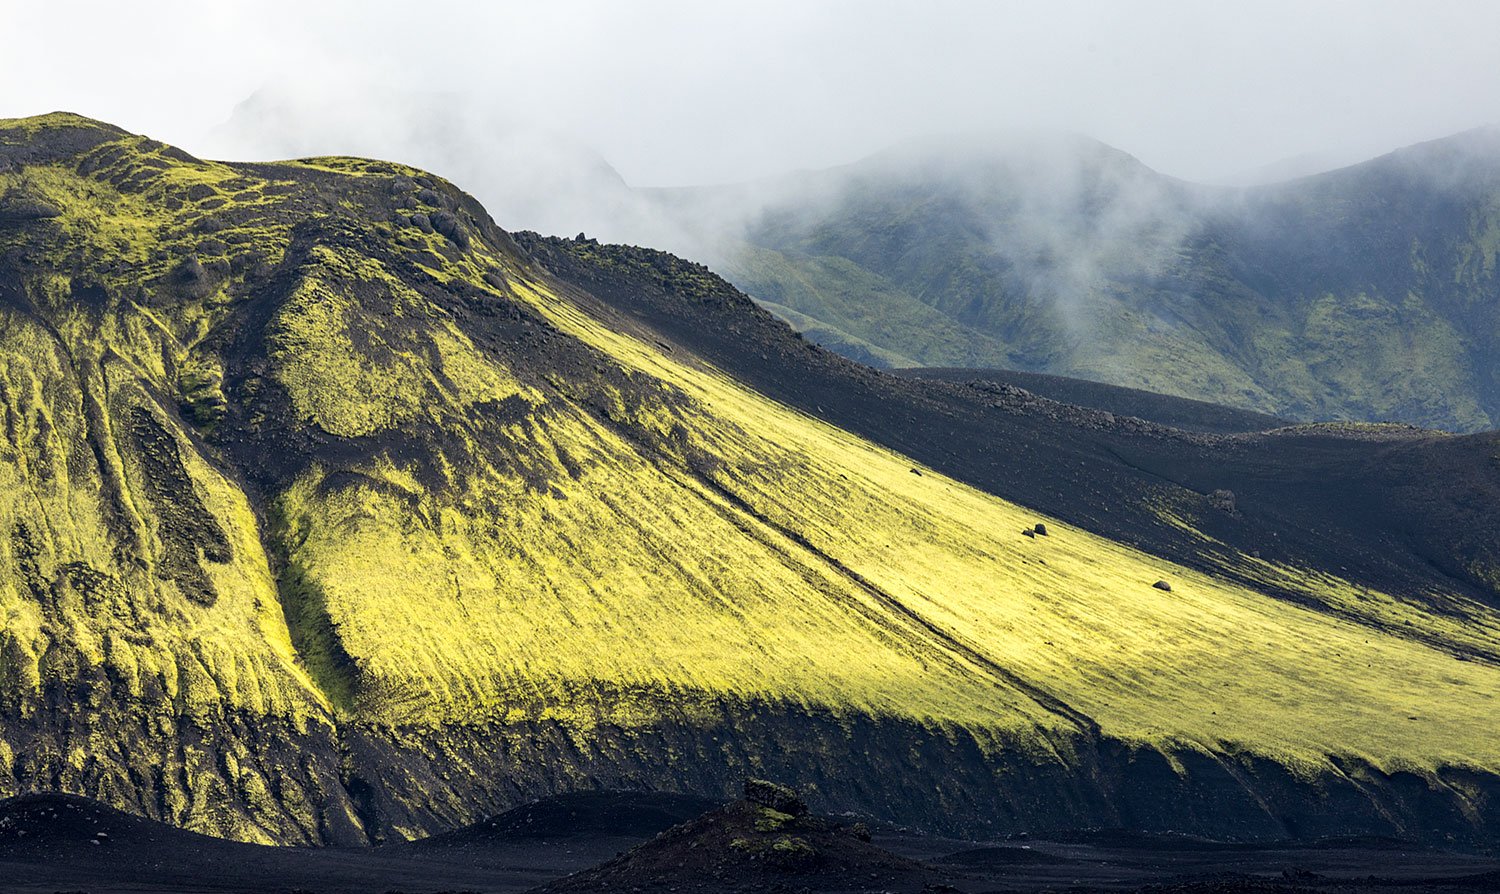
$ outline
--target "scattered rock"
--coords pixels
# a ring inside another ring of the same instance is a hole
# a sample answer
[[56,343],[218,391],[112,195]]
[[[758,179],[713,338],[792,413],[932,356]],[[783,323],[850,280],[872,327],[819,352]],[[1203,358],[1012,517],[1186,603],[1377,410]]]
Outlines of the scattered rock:
[[1037,523],[1034,527],[1034,533],[1039,536],[1048,536],[1048,531],[1044,523]]
[[1152,586],[1157,589],[1167,592],[1171,592],[1172,588],[1171,584],[1165,580],[1157,580]]
[[910,468],[909,470],[912,474],[920,476],[923,474],[921,471],[915,468]]
[[806,803],[789,787],[765,780],[750,778],[744,782],[744,794],[747,801],[792,816],[801,816],[807,814],[808,810]]
[[470,237],[455,215],[448,211],[438,211],[429,216],[431,227],[459,247],[466,249],[470,243]]
[[1021,532],[1023,536],[1034,539],[1036,535],[1033,529],[1029,528],[1025,528]]
[[17,191],[0,198],[0,226],[11,224],[22,224],[34,221],[59,217],[62,212],[57,207],[39,196]]
[[223,231],[228,226],[223,218],[212,214],[206,214],[195,222],[190,229],[194,232],[203,233],[215,233]]
[[1211,507],[1218,510],[1230,513],[1236,513],[1236,506],[1235,495],[1232,490],[1224,489],[1218,489],[1209,494],[1209,502]]
[[191,300],[199,300],[207,296],[212,290],[208,271],[195,255],[189,255],[178,264],[172,275],[183,296]]
[[174,274],[179,281],[190,282],[202,278],[205,274],[204,268],[196,255],[187,255],[177,266]]

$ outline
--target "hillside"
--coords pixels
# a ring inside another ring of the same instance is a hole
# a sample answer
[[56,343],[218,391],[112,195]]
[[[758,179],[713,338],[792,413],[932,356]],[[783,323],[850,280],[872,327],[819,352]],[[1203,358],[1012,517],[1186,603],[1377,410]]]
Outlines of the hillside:
[[1114,415],[1131,416],[1180,430],[1227,434],[1265,431],[1290,425],[1289,421],[1251,411],[1239,410],[1221,405],[1078,379],[1015,371],[965,368],[919,368],[896,369],[896,375],[969,384],[982,389],[997,384],[1014,386],[1056,402],[1108,412]]
[[[1040,509],[1093,531],[1299,601],[1380,614],[1375,593],[1392,594],[1396,605],[1441,606],[1441,614],[1468,619],[1453,629],[1485,628],[1484,611],[1469,616],[1465,604],[1500,605],[1496,576],[1500,522],[1491,509],[1500,498],[1500,433],[1454,436],[1402,426],[1335,424],[1286,426],[1234,425],[1235,411],[1212,412],[1191,401],[1083,382],[1042,379],[1039,390],[1075,397],[1096,409],[1060,403],[978,370],[932,378],[916,371],[896,377],[816,348],[707,269],[658,251],[518,233],[522,245],[559,277],[576,284],[771,397],[899,452],[992,495]],[[1148,419],[1227,420],[1244,434],[1225,438],[1174,429]],[[1469,642],[1492,652],[1487,633]]]
[[1069,376],[1216,402],[1302,421],[1403,422],[1461,432],[1500,427],[1500,386],[1494,362],[1500,306],[1494,260],[1500,247],[1500,132],[1491,128],[1416,146],[1352,167],[1272,185],[1240,189],[1191,185],[1158,174],[1123,153],[1081,138],[995,137],[908,144],[850,166],[756,185],[659,192],[656,201],[676,216],[727,234],[707,257],[736,284],[784,315],[816,341],[861,360],[889,366],[997,367]]
[[[999,412],[956,385],[895,381],[811,347],[704,269],[653,253],[508,235],[450,183],[398,164],[334,157],[270,164],[218,164],[84,118],[55,115],[0,122],[0,398],[5,417],[0,495],[0,795],[37,788],[76,792],[197,831],[267,842],[355,842],[417,836],[474,821],[538,794],[612,786],[723,795],[750,769],[797,781],[819,805],[957,829],[1163,824],[1244,837],[1379,831],[1487,847],[1494,837],[1500,758],[1491,723],[1500,689],[1492,534],[1495,442],[1399,432],[1351,436],[1315,431],[1221,443],[1152,429],[1136,462],[1216,469],[1227,454],[1266,506],[1247,501],[1245,526],[1111,468],[1082,466],[1026,476],[1040,488],[1077,475],[1068,495],[1009,488],[880,425],[894,410],[948,400],[955,428],[1011,460],[1091,447],[1099,416],[1053,404]],[[1289,523],[1270,495],[1307,489],[1287,468],[1327,458],[1414,465],[1407,493],[1353,474],[1335,483],[1358,500],[1433,514],[1446,487],[1469,487],[1427,563],[1386,547],[1410,536],[1351,503]],[[834,388],[828,412],[791,401],[776,377],[805,381],[804,401]],[[1328,527],[1326,540],[1269,546],[1298,524]],[[1265,540],[1264,559],[1234,547],[1239,537]]]

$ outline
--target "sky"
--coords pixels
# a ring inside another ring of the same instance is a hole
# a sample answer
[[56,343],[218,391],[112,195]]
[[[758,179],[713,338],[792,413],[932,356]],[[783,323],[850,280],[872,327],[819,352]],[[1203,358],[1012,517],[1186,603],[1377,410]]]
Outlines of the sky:
[[[482,152],[490,133],[546,132],[597,153],[634,186],[664,186],[727,182],[842,164],[914,137],[1011,129],[1064,130],[1098,137],[1168,175],[1213,181],[1303,155],[1302,165],[1330,167],[1500,120],[1500,2],[1420,2],[1067,2],[889,1],[615,2],[357,2],[91,2],[0,0],[0,118],[66,108],[209,155],[247,158],[288,146],[289,135],[226,125],[248,98],[303,109],[283,119],[301,143],[324,153],[380,154],[390,130],[464,120],[468,126],[432,136],[453,143],[452,151]],[[430,116],[417,125],[400,120],[419,106]]]

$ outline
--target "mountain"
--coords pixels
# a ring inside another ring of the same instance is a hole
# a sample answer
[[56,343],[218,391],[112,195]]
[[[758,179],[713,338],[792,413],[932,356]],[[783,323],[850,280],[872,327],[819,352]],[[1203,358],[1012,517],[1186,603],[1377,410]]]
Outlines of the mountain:
[[57,114],[0,122],[0,746],[0,792],[69,791],[196,831],[254,841],[362,843],[450,830],[543,794],[617,787],[724,796],[751,771],[795,782],[815,805],[956,831],[1119,826],[1254,838],[1378,832],[1484,848],[1500,825],[1500,752],[1491,732],[1499,683],[1498,440],[1383,427],[1311,427],[1232,435],[1181,432],[1129,416],[1059,404],[1010,385],[898,379],[815,348],[705,268],[655,251],[502,232],[477,202],[442,179],[396,163],[328,157],[273,164],[214,163],[97,121]]
[[1193,185],[1158,174],[1122,152],[1083,138],[1014,135],[911,143],[849,166],[745,187],[686,189],[654,194],[660,205],[686,220],[715,219],[723,237],[708,259],[736,283],[821,343],[857,359],[889,366],[997,367],[1069,376],[1195,398],[1301,420],[1395,421],[1464,432],[1500,427],[1500,385],[1495,365],[1500,286],[1494,271],[1500,236],[1500,131],[1488,128],[1413,147],[1352,167],[1277,184],[1241,189]]

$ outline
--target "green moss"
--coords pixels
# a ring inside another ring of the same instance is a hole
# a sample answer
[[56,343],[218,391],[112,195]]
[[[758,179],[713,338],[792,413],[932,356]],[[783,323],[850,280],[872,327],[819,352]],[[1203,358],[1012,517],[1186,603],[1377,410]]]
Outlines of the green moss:
[[757,832],[766,833],[777,832],[794,822],[794,816],[766,807],[758,807],[755,814],[754,827]]
[[770,851],[776,856],[787,859],[800,860],[816,856],[816,851],[811,844],[804,839],[793,836],[783,836],[774,840],[770,847]]
[[946,366],[1010,368],[1023,361],[1004,341],[957,322],[925,304],[885,278],[839,257],[808,257],[748,246],[725,260],[724,274],[812,341],[853,357],[891,367]]
[[179,368],[178,381],[184,415],[197,425],[205,427],[212,426],[222,419],[227,409],[227,401],[222,390],[223,380],[223,370],[215,358],[194,358]]
[[116,128],[78,114],[66,112],[54,112],[47,114],[22,118],[0,118],[0,143],[11,145],[21,145],[33,140],[40,134],[68,129],[117,131]]

